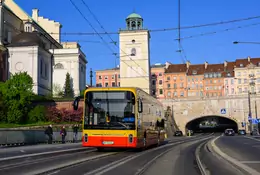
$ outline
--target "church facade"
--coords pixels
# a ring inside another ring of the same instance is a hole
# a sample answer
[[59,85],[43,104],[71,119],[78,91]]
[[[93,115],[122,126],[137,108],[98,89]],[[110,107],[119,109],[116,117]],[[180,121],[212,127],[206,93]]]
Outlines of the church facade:
[[[14,73],[26,71],[33,79],[34,85],[33,89],[35,94],[46,96],[45,95],[55,94],[54,90],[54,86],[57,85],[62,88],[63,88],[65,80],[60,80],[62,79],[60,70],[56,69],[58,67],[59,63],[63,65],[64,77],[68,71],[71,75],[71,83],[74,89],[75,95],[79,95],[81,90],[85,89],[86,81],[86,66],[87,62],[85,54],[81,50],[79,45],[74,43],[66,43],[66,45],[60,42],[60,36],[61,24],[57,22],[38,16],[39,9],[32,9],[32,17],[25,12],[12,0],[0,0],[0,28],[3,32],[0,39],[0,81],[5,81]],[[56,33],[51,35],[50,33]]]

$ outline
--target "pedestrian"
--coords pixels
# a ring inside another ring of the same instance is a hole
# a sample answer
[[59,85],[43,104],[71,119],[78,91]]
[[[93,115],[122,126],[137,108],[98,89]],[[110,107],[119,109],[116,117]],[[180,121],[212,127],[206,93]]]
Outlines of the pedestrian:
[[61,129],[60,134],[62,137],[62,144],[65,144],[65,138],[67,134],[65,127],[64,125]]
[[52,144],[53,138],[53,132],[52,125],[50,124],[45,131],[45,133],[48,137],[48,144]]
[[74,124],[73,131],[73,143],[75,143],[76,142],[78,137],[77,138],[79,126],[76,124],[75,126]]

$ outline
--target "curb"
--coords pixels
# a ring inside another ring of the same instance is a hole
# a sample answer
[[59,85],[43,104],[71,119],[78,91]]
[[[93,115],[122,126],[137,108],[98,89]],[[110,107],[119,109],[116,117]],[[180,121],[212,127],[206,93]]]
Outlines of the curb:
[[220,150],[220,149],[215,143],[216,140],[220,138],[220,136],[217,137],[210,142],[212,148],[214,152],[227,161],[234,165],[239,169],[241,169],[250,175],[260,175],[260,173],[246,165],[242,163],[241,163],[237,160],[229,156]]
[[53,156],[57,154],[57,155],[65,153],[69,153],[78,152],[89,150],[89,148],[88,148],[82,147],[84,148],[78,148],[63,150],[56,151],[52,151],[40,153],[36,153],[24,155],[10,157],[4,158],[0,158],[0,162],[5,161],[19,159],[30,157],[44,156],[53,155]]
[[195,152],[195,156],[197,164],[202,175],[208,175],[211,173],[207,173],[206,167],[204,166],[201,160],[199,155],[200,153],[201,147],[207,143],[204,142],[202,143],[196,148]]

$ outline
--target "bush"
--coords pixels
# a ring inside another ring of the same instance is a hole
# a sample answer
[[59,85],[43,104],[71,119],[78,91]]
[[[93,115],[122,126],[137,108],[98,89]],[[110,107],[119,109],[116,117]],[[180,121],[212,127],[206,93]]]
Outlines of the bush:
[[55,107],[50,107],[47,109],[46,118],[49,122],[57,123],[64,122],[81,122],[82,120],[83,108],[80,108],[76,111],[72,110],[68,110],[64,108],[60,110]]
[[62,121],[62,114],[60,110],[55,107],[48,107],[47,110],[46,115],[46,119],[50,122],[58,123]]
[[83,109],[84,108],[77,108],[79,109],[75,111],[73,110],[68,110],[64,108],[62,110],[61,108],[62,118],[63,122],[80,122],[82,121]]
[[30,123],[45,122],[46,120],[46,107],[41,105],[35,107],[29,112],[28,117],[28,119]]

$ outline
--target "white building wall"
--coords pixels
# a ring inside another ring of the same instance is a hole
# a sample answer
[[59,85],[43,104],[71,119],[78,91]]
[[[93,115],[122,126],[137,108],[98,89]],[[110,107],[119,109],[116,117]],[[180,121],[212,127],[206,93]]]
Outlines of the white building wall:
[[[86,79],[85,80],[86,69],[86,65],[87,63],[85,55],[82,53],[80,49],[76,48],[74,49],[55,49],[54,52],[54,65],[61,64],[63,65],[63,68],[58,68],[54,66],[53,79],[54,86],[58,86],[63,93],[64,89],[64,85],[67,71],[69,73],[72,79],[72,85],[74,90],[75,96],[78,96],[83,89],[85,89]],[[57,93],[53,91],[54,95]],[[82,72],[81,70],[81,66],[83,70]],[[83,83],[85,84],[83,86],[82,82]]]
[[[27,47],[8,47],[10,56],[9,61],[9,70],[11,74],[14,74],[20,72],[27,72],[33,79],[34,86],[33,87],[33,91],[35,94],[42,95],[49,95],[51,92],[51,54],[48,52],[42,49],[37,46],[31,46]],[[42,71],[41,68],[41,59],[42,61]],[[45,75],[45,70],[47,71]]]

